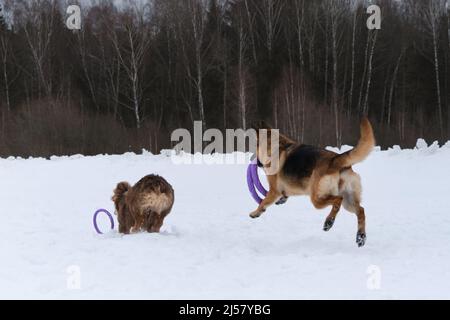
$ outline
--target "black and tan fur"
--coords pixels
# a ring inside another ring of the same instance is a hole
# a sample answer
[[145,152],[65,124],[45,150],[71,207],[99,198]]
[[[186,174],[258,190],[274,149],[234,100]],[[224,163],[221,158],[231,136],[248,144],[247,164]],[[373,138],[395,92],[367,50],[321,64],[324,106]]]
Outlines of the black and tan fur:
[[[318,210],[332,205],[331,211],[325,221],[323,229],[327,231],[332,227],[337,214],[342,204],[346,210],[356,214],[358,222],[358,227],[356,239],[358,246],[364,246],[366,238],[364,208],[360,205],[361,199],[361,185],[360,176],[352,170],[352,165],[362,161],[368,156],[375,144],[375,140],[370,122],[365,117],[360,124],[360,140],[355,148],[342,154],[337,153],[316,147],[297,143],[282,135],[277,133],[266,126],[256,125],[253,129],[268,129],[268,143],[263,147],[258,134],[257,156],[258,162],[266,172],[269,184],[269,189],[268,193],[256,210],[249,215],[253,218],[259,217],[268,207],[274,203],[280,204],[285,202],[289,196],[300,195],[308,195],[314,205]],[[279,163],[269,173],[267,169],[272,165],[270,139],[271,134],[277,134],[279,141]]]
[[137,182],[132,188],[128,182],[121,182],[116,186],[112,199],[115,205],[116,214],[119,222],[119,232],[127,234],[131,232],[137,232],[141,230],[145,230],[149,232],[159,232],[165,218],[171,211],[174,201],[174,192],[172,186],[163,178],[157,175],[147,175]]

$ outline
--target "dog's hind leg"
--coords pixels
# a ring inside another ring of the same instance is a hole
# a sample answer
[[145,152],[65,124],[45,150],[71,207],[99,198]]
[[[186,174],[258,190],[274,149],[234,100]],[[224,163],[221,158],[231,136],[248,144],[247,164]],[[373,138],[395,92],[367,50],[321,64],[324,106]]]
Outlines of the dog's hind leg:
[[164,221],[164,219],[168,214],[170,212],[170,208],[169,210],[165,210],[160,213],[154,211],[150,211],[147,216],[146,221],[144,227],[147,232],[151,233],[156,232],[154,233],[159,233]]
[[161,214],[158,214],[156,222],[152,229],[151,228],[150,232],[155,232],[159,233],[160,232],[160,228],[162,227],[165,215],[164,213],[159,213]]
[[332,227],[334,223],[336,216],[340,209],[343,199],[342,197],[336,196],[332,196],[332,209],[328,216],[327,217],[324,223],[323,230],[325,231],[329,231]]
[[343,199],[341,196],[337,196],[329,195],[325,197],[321,197],[313,196],[311,198],[313,204],[317,209],[321,209],[331,205],[332,207],[331,211],[327,217],[324,223],[323,228],[324,231],[329,231],[333,225],[337,214],[339,212]]
[[358,227],[357,231],[356,240],[358,247],[360,247],[364,246],[366,240],[365,221],[365,212],[364,207],[360,206],[359,201],[353,200],[351,196],[349,200],[345,196],[343,206],[344,204],[344,208],[350,212],[355,213],[357,217],[357,223]]
[[358,206],[357,218],[358,220],[358,229],[356,238],[356,242],[359,248],[360,247],[364,246],[366,240],[365,223],[365,212],[363,207],[362,206]]
[[365,221],[365,212],[364,208],[360,205],[361,197],[361,185],[360,178],[358,174],[352,171],[346,171],[344,177],[345,182],[341,189],[341,193],[343,196],[343,204],[344,208],[350,212],[355,213],[357,217],[358,225],[356,240],[357,245],[360,247],[364,246],[366,240]]
[[313,176],[314,181],[310,198],[313,205],[318,209],[322,209],[329,206],[332,206],[331,212],[330,212],[325,221],[323,226],[323,230],[326,231],[330,230],[334,223],[336,216],[340,209],[343,199],[343,197],[339,195],[339,175],[325,175],[321,177],[316,177],[320,173],[316,173],[317,175]]

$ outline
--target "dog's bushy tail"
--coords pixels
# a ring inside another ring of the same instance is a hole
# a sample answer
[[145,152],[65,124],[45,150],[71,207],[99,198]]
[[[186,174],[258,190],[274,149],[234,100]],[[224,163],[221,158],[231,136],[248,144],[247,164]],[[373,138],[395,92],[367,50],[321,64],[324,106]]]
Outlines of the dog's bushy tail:
[[114,193],[112,197],[112,201],[115,203],[117,203],[131,187],[129,183],[127,182],[119,182],[114,190]]
[[375,145],[375,139],[372,127],[368,119],[366,117],[362,119],[360,126],[360,138],[355,148],[344,153],[336,156],[333,160],[332,164],[333,168],[338,169],[349,167],[364,160],[370,153]]

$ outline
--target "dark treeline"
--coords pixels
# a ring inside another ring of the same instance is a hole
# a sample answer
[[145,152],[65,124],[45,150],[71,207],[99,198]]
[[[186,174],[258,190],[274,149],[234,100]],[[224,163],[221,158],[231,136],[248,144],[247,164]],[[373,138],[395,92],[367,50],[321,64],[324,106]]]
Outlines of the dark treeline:
[[[344,0],[151,0],[115,7],[112,1],[100,1],[82,7],[82,29],[74,32],[66,27],[66,2],[53,0],[3,0],[3,10],[0,14],[0,106],[1,112],[0,155],[47,156],[54,154],[74,154],[118,153],[145,148],[155,152],[171,146],[170,135],[175,128],[192,128],[194,119],[202,121],[205,128],[248,128],[254,120],[264,119],[293,138],[308,143],[323,145],[355,144],[360,116],[368,114],[375,128],[378,142],[383,147],[399,144],[406,147],[414,145],[418,137],[444,142],[450,138],[450,26],[450,15],[445,0],[362,1]],[[382,19],[381,30],[369,30],[366,25],[368,5],[380,5]]]

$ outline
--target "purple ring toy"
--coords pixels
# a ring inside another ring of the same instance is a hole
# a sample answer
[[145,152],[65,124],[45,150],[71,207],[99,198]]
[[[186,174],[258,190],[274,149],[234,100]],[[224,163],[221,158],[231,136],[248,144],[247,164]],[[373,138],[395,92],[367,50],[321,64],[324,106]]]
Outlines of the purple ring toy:
[[114,229],[114,221],[113,217],[110,212],[105,209],[101,209],[103,208],[99,209],[94,213],[93,220],[93,224],[95,229],[98,234],[103,234],[99,228],[97,224],[97,217],[100,212],[106,213],[109,218],[111,225],[111,229]]
[[264,188],[259,179],[258,172],[257,162],[255,158],[248,166],[247,171],[247,182],[248,188],[254,200],[259,204],[262,200],[257,191],[258,190],[264,197],[266,196],[268,191]]

